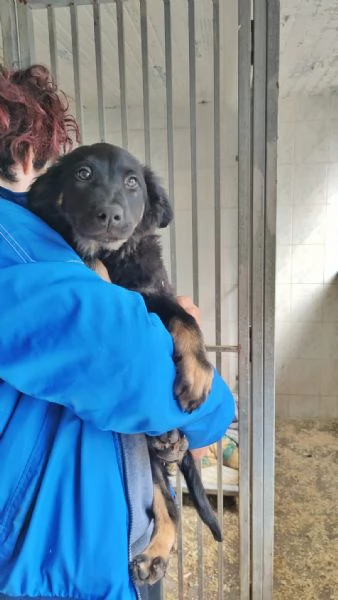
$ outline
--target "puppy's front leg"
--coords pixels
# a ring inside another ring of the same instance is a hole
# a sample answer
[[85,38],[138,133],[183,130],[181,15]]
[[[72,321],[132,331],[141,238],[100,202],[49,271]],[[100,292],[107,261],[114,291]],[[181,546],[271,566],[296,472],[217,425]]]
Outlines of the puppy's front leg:
[[183,319],[179,316],[173,317],[169,324],[168,328],[174,340],[176,369],[177,373],[175,383],[175,393],[183,410],[191,412],[200,406],[205,400],[210,392],[213,378],[213,369],[207,358],[203,340],[201,332],[192,317],[187,315],[190,319],[185,318]]
[[213,378],[213,369],[207,357],[202,333],[194,318],[189,314],[171,297],[147,294],[143,294],[148,310],[157,314],[170,332],[174,341],[175,352],[174,357],[176,365],[175,393],[183,411],[191,412],[204,402],[210,391]]
[[105,266],[100,260],[96,259],[94,263],[90,266],[101,278],[107,282],[111,283],[111,280],[109,276],[108,271]]

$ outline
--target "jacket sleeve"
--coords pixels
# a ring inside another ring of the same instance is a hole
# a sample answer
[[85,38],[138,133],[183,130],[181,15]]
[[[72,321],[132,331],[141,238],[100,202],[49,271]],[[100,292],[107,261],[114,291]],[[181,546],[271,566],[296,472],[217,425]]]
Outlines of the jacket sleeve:
[[182,413],[172,393],[175,370],[172,358],[172,339],[156,315],[147,313],[142,297],[138,294],[103,281],[80,262],[30,262],[21,264],[13,264],[0,268],[0,377],[24,394],[46,401],[63,405],[98,428],[129,434],[142,432],[156,435],[177,427],[186,433],[192,447],[207,445],[221,437],[233,418],[234,401],[226,385],[216,373],[212,391],[206,403],[191,415]]

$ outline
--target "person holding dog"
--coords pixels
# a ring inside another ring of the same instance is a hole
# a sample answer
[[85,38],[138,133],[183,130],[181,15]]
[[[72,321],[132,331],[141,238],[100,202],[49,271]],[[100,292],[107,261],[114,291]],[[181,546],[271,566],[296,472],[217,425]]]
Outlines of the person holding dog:
[[[152,531],[151,507],[152,483],[145,433],[155,435],[178,427],[187,435],[191,449],[207,446],[223,436],[234,415],[234,401],[227,386],[215,371],[212,390],[206,402],[192,415],[181,412],[173,393],[175,370],[172,339],[156,315],[148,313],[140,295],[107,283],[85,265],[63,239],[26,208],[26,193],[33,181],[63,152],[69,151],[78,135],[78,126],[68,111],[66,100],[56,88],[47,69],[39,65],[23,70],[0,72],[0,468],[0,598],[41,598],[95,600],[130,600],[140,595],[129,573],[130,558],[148,544]],[[180,302],[191,314],[198,316],[197,309],[185,298]]]

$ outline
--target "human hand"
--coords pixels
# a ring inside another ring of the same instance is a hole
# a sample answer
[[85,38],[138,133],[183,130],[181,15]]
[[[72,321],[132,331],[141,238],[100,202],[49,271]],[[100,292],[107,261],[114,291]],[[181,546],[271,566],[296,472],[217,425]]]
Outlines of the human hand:
[[184,296],[178,296],[176,299],[179,305],[189,314],[195,319],[199,327],[201,326],[201,317],[199,308],[195,305],[190,297]]

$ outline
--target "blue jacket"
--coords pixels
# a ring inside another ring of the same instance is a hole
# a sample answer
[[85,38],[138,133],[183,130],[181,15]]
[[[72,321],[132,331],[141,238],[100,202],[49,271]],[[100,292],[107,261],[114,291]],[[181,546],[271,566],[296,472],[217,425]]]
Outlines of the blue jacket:
[[0,592],[8,597],[46,597],[91,600],[130,600],[135,597],[135,589],[128,573],[128,559],[130,554],[128,497],[129,491],[119,434],[158,434],[179,426],[186,434],[192,448],[208,445],[221,437],[234,417],[233,397],[222,380],[216,373],[211,394],[206,403],[191,415],[181,413],[172,392],[175,370],[172,358],[172,339],[156,315],[148,314],[141,296],[103,281],[83,264],[77,255],[58,234],[24,208],[25,196],[0,188]]

